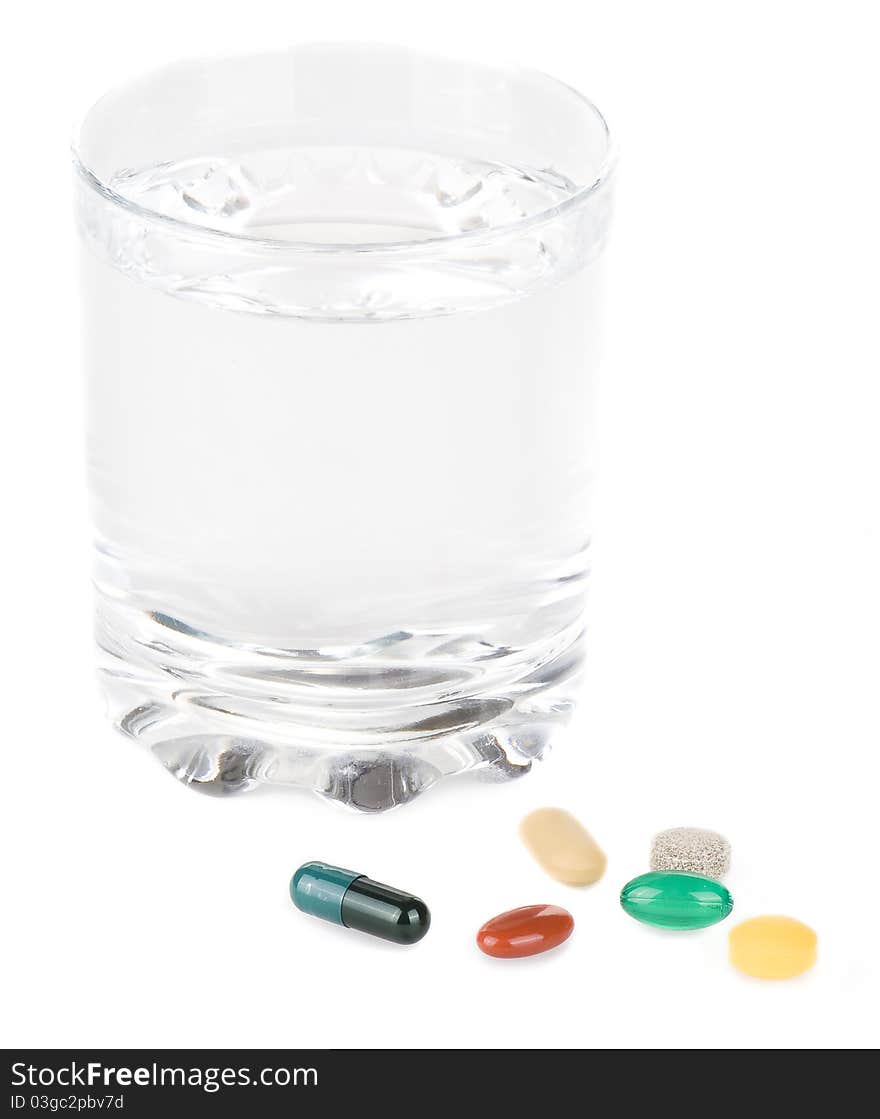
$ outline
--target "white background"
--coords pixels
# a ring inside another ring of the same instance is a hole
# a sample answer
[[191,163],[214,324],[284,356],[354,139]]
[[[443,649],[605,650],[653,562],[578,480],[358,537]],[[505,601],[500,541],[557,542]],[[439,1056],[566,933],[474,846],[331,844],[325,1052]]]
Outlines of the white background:
[[[3,676],[4,1044],[25,1046],[436,1047],[862,1047],[877,1044],[879,543],[878,530],[878,72],[871,4],[759,1],[519,5],[507,2],[153,0],[145,5],[86,1],[14,6],[3,16],[2,297]],[[73,121],[107,86],[175,56],[338,38],[399,42],[540,67],[581,88],[605,110],[621,146],[600,421],[602,455],[588,684],[576,724],[541,771],[508,786],[453,783],[382,819],[347,814],[306,795],[255,794],[218,801],[189,792],[102,722],[90,644],[89,544],[82,447],[77,293],[67,146]],[[791,913],[818,929],[821,959],[811,975],[779,985],[745,979],[728,966],[725,926],[690,935],[658,934],[627,919],[616,902],[621,883],[646,869],[649,840],[657,828],[690,823],[722,829],[734,844],[734,921],[765,912]],[[299,915],[286,896],[290,872],[309,857],[340,863],[422,894],[435,919],[423,944],[405,951]],[[521,815],[547,802],[571,807],[609,852],[607,877],[593,889],[569,890],[544,877],[516,839]],[[570,943],[546,957],[507,963],[485,959],[473,945],[481,921],[508,907],[543,901],[566,905],[578,922]]]

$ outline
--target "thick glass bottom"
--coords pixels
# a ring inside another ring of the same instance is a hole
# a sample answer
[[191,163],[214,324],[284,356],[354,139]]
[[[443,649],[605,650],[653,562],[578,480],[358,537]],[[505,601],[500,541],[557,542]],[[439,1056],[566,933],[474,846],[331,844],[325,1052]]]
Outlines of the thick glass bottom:
[[583,656],[583,627],[579,621],[526,648],[497,647],[457,634],[391,633],[353,648],[282,650],[230,644],[195,631],[167,616],[142,611],[101,594],[97,606],[97,638],[101,653],[101,675],[111,719],[126,735],[147,746],[172,774],[192,788],[211,794],[237,793],[261,784],[302,788],[361,811],[378,812],[409,802],[444,778],[469,773],[500,780],[521,776],[549,749],[556,730],[568,720],[577,691]]

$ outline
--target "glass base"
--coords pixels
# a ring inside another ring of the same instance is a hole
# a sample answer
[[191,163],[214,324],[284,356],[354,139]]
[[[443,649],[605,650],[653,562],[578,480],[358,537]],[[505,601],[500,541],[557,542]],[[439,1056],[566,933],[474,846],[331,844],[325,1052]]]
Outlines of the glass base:
[[224,795],[263,785],[300,787],[360,811],[379,812],[407,803],[445,777],[470,773],[495,781],[522,776],[548,750],[556,730],[568,720],[577,691],[583,658],[583,627],[579,621],[526,648],[499,648],[465,635],[393,633],[356,647],[306,650],[270,649],[224,643],[162,615],[140,611],[100,594],[96,617],[102,680],[112,720],[123,733],[147,746],[177,779],[204,793]]

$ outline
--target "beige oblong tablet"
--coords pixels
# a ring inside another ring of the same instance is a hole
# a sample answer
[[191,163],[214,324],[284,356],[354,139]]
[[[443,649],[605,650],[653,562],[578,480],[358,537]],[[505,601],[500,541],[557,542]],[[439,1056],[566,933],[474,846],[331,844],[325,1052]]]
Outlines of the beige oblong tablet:
[[520,825],[520,837],[544,871],[557,881],[570,885],[581,886],[597,882],[603,876],[607,862],[606,856],[590,834],[575,817],[563,809],[549,807],[535,810],[524,818]]

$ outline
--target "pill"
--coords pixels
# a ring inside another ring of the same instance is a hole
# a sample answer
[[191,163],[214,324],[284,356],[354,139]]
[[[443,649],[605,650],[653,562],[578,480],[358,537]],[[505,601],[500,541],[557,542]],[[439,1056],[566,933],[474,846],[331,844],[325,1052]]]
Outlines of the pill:
[[422,900],[410,894],[372,880],[358,873],[320,862],[308,862],[299,867],[291,879],[290,890],[292,901],[301,911],[345,927],[358,930],[400,944],[411,944],[420,940],[427,932],[430,924],[429,910]]
[[817,957],[817,935],[810,927],[795,919],[784,916],[760,916],[745,921],[731,929],[729,936],[729,958],[734,967],[751,976],[767,979],[784,979],[800,975],[814,965]]
[[520,958],[538,954],[556,947],[568,939],[574,929],[574,919],[566,910],[554,905],[531,905],[507,911],[486,922],[477,933],[477,945],[487,955],[498,958]]
[[681,871],[699,874],[718,880],[729,871],[731,848],[727,840],[715,831],[690,827],[677,827],[660,832],[653,839],[650,855],[650,869],[654,871]]
[[635,919],[649,925],[664,929],[687,930],[699,929],[713,925],[727,917],[733,908],[733,897],[724,885],[705,876],[679,872],[649,872],[633,879],[624,886],[620,898],[622,909]]
[[563,809],[547,807],[535,810],[525,817],[520,824],[521,839],[544,871],[555,880],[570,885],[581,886],[597,882],[603,876],[607,862],[606,856],[590,834],[575,817]]

